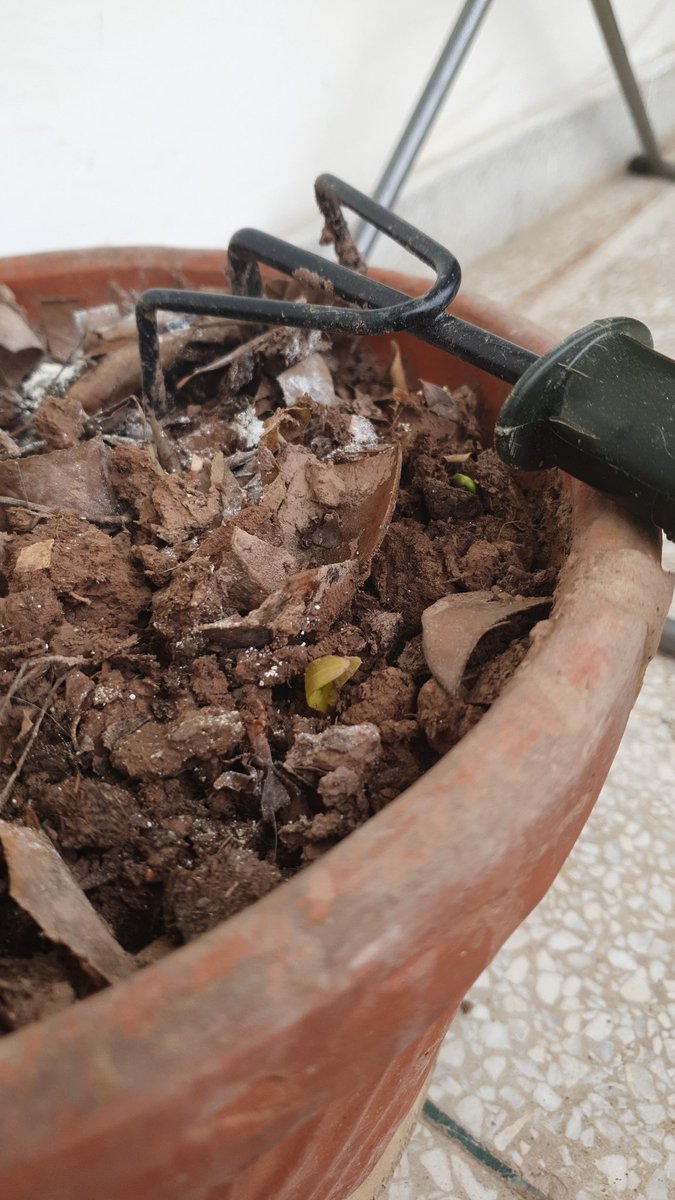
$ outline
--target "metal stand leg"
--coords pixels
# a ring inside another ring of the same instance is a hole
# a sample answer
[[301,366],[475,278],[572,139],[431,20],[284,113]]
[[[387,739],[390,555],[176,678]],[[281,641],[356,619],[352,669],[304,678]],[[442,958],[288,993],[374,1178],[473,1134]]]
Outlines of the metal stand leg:
[[[450,87],[458,73],[467,52],[492,0],[467,0],[433,70],[433,71],[373,193],[373,199],[388,208],[394,203]],[[356,243],[364,258],[369,254],[378,236],[378,231],[361,221],[356,230]]]
[[654,175],[675,181],[675,164],[669,163],[663,158],[619,29],[610,0],[591,0],[616,73],[644,149],[644,154],[633,159],[628,166],[636,173]]
[[[373,194],[378,203],[388,207],[394,203],[412,167],[422,145],[459,70],[492,0],[466,0],[461,12],[414,110],[385,168]],[[636,173],[655,175],[675,181],[675,166],[663,158],[619,29],[610,0],[591,0],[616,73],[644,149],[644,154],[633,159],[628,166]],[[356,230],[356,244],[364,257],[368,256],[379,233],[361,221]]]

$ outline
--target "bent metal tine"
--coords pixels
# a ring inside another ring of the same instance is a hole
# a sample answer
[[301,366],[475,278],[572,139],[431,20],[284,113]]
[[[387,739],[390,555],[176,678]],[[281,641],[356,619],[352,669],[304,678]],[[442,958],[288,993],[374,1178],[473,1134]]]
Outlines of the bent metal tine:
[[[251,265],[258,262],[293,276],[303,271],[317,277],[321,283],[343,299],[374,308],[375,312],[364,315],[364,332],[372,335],[404,331],[479,367],[508,382],[514,383],[537,358],[527,350],[444,312],[436,316],[417,312],[417,299],[412,299],[380,282],[374,281],[308,251],[304,251],[258,230],[240,230],[231,240],[228,251],[232,271],[236,278],[236,288],[240,293],[244,270],[249,280]],[[316,326],[329,332],[334,328],[329,317]],[[394,324],[391,318],[392,313],[401,314],[406,318],[401,324]],[[320,308],[329,313],[343,311],[327,305]],[[405,299],[410,302],[404,311],[402,303]]]
[[[408,296],[351,270],[255,230],[241,230],[230,243],[235,292],[248,294],[206,293],[172,289],[152,289],[140,295],[136,308],[144,392],[155,408],[163,408],[164,392],[160,361],[156,312],[165,311],[195,315],[223,316],[251,323],[292,326],[363,335],[373,335],[407,331],[507,381],[514,383],[535,360],[536,355],[444,312],[459,288],[461,275],[458,261],[443,247],[373,201],[330,175],[317,179],[317,199],[332,228],[346,228],[339,206],[344,205],[374,223],[379,229],[437,272],[430,289],[418,297]],[[362,307],[347,308],[329,304],[311,304],[263,298],[258,262],[268,264],[293,277],[299,271],[310,271],[342,299]]]

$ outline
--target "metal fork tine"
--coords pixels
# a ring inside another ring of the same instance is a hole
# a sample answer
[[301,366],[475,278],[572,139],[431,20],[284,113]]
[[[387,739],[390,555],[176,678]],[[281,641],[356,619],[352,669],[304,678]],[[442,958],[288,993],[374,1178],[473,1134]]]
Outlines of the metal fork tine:
[[[316,181],[317,199],[339,251],[358,255],[353,248],[342,211],[342,205],[364,218],[435,271],[435,280],[423,295],[410,297],[345,266],[336,264],[256,230],[243,229],[231,239],[230,250],[235,294],[205,293],[155,288],[140,295],[136,310],[145,394],[155,408],[163,408],[164,392],[160,361],[156,314],[160,309],[197,315],[223,315],[254,324],[284,325],[360,335],[382,335],[406,330],[508,381],[515,382],[535,358],[529,352],[445,313],[460,286],[461,272],[457,260],[447,249],[353,188],[330,175],[322,175]],[[337,297],[359,307],[272,300],[263,296],[259,262],[292,276],[305,269],[327,284]]]
[[283,240],[256,229],[246,228],[235,233],[229,242],[228,257],[233,288],[238,295],[251,294],[247,289],[248,271],[253,262],[262,263],[293,278],[301,271],[317,276],[327,289],[346,301],[357,303],[370,309],[396,305],[411,297],[310,251],[303,250]]

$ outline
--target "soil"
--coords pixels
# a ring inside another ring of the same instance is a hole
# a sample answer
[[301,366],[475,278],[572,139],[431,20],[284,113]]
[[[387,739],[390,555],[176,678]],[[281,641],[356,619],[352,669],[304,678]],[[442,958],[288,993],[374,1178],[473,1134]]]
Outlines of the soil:
[[[68,343],[61,372],[51,356],[21,383],[7,382],[0,453],[0,629],[0,817],[47,836],[84,896],[137,966],[149,962],[240,911],[323,854],[406,789],[482,717],[527,652],[530,630],[545,615],[565,550],[566,514],[555,477],[525,490],[482,442],[477,394],[408,380],[398,353],[383,367],[357,339],[279,330],[260,333],[231,322],[175,322],[164,337],[168,408],[153,416],[142,408],[132,330],[125,314],[68,342],[67,312],[58,309],[58,335]],[[64,935],[49,931],[20,903],[7,849],[0,877],[0,1029],[9,1031],[61,1009],[106,983]],[[504,619],[489,617],[481,634],[470,634],[450,691],[429,668],[422,615],[443,597],[478,592],[492,611],[507,599],[541,597],[541,605],[506,605]],[[310,663],[339,680],[347,661],[351,675],[321,694],[333,702],[325,712],[307,705],[306,682]]]

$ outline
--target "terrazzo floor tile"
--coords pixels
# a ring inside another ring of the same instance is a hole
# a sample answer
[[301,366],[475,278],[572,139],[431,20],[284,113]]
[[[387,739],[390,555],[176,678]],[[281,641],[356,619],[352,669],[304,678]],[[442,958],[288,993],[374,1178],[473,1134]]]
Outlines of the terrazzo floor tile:
[[[491,1167],[427,1117],[421,1121],[382,1200],[508,1200],[515,1195],[537,1200],[600,1200],[624,1196],[633,1200],[674,1200],[675,1191],[675,660],[659,657],[651,664],[611,774],[590,820],[556,884],[470,991],[468,1012],[460,1014],[444,1044],[428,1095],[431,1102],[489,1151]],[[675,355],[675,191],[671,185],[625,177],[611,181],[573,209],[556,215],[513,241],[503,254],[467,270],[468,284],[564,334],[599,316],[624,314],[642,317],[654,330],[657,347]],[[523,254],[534,264],[527,283],[523,284]],[[493,1165],[497,1161],[514,1171],[508,1180]],[[675,548],[669,546],[665,561],[675,565]]]

